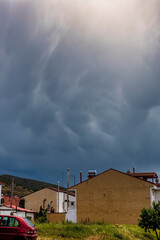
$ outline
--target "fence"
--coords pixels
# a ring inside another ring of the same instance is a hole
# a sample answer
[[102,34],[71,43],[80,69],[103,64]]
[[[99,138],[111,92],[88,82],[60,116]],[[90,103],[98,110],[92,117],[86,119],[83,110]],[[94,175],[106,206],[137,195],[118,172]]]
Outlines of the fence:
[[65,221],[65,213],[48,213],[47,216],[47,221],[50,222],[58,222]]

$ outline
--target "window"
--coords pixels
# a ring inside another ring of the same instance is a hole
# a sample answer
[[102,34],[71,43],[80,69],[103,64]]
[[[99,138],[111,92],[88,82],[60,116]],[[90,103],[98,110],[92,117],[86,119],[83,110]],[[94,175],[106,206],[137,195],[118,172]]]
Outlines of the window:
[[8,217],[3,217],[1,224],[1,226],[12,227],[18,227],[19,225],[19,224],[16,218]]
[[14,227],[19,227],[19,224],[17,220],[15,219],[14,223]]
[[24,218],[24,220],[30,227],[34,227],[34,224],[31,222],[26,218]]

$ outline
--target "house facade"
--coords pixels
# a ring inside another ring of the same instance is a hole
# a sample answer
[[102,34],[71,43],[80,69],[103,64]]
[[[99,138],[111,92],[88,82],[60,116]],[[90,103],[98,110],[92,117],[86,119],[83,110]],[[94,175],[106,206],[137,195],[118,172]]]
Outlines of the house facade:
[[[55,188],[44,188],[40,190],[23,197],[25,204],[25,208],[38,212],[39,212],[41,206],[49,211],[51,211],[51,209],[54,209],[54,212],[59,213],[63,213],[67,211],[67,192],[65,191],[59,190]],[[73,207],[74,209],[75,198],[74,194],[70,193],[69,195],[68,193],[69,202],[69,206]]]
[[110,223],[127,224],[137,224],[141,209],[145,207],[148,208],[151,206],[152,202],[160,200],[160,189],[157,183],[144,180],[126,173],[121,172],[113,169],[108,170],[95,176],[91,177],[85,181],[72,187],[75,191],[76,199],[76,205],[75,218],[77,222],[81,222],[88,221],[92,222],[103,221]]

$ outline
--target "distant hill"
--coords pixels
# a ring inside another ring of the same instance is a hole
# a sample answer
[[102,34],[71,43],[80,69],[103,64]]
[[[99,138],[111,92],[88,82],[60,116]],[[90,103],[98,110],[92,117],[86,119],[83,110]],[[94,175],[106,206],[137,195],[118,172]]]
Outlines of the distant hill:
[[[0,175],[0,182],[4,183],[5,185],[6,186],[2,187],[2,193],[4,194],[11,195],[12,189],[12,180],[14,177],[14,195],[16,195],[19,197],[21,197],[27,195],[31,193],[39,190],[43,188],[48,187],[58,188],[58,186],[54,184],[44,182],[35,180],[18,177],[9,175]],[[60,189],[65,190],[67,189],[60,187]]]

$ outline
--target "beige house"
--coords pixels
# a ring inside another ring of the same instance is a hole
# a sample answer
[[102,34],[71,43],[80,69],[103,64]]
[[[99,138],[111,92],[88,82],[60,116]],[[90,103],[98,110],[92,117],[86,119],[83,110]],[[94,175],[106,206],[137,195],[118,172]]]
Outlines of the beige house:
[[[23,197],[25,204],[25,208],[38,212],[39,212],[41,206],[46,209],[54,209],[54,212],[58,213],[62,213],[67,211],[67,192],[65,191],[59,190],[55,188],[44,188],[40,190]],[[69,206],[73,208],[74,208],[75,202],[75,198],[74,194],[70,193],[68,196],[69,200]]]
[[[147,208],[151,206],[152,202],[160,200],[160,190],[157,178],[157,175],[154,177],[154,174],[150,174],[153,182],[151,182],[143,176],[135,176],[129,172],[125,173],[112,169],[108,170],[95,176],[95,174],[89,175],[88,179],[72,187],[75,191],[76,196],[75,211],[76,216],[74,216],[77,222],[92,221],[90,222],[103,221],[111,223],[126,224],[137,224],[140,213],[142,208],[146,207]],[[155,181],[153,178],[155,178],[156,178],[156,183]]]

